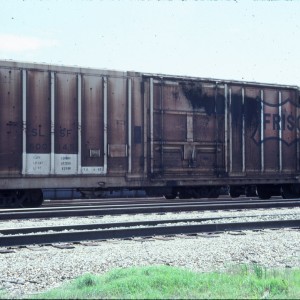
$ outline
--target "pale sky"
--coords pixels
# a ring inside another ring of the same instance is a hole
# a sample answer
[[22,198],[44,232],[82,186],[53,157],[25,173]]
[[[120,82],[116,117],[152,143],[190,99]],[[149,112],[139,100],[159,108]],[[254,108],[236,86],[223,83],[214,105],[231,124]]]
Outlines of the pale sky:
[[0,0],[0,59],[10,59],[20,61],[111,69],[126,71],[131,70],[144,72],[239,80],[296,85],[300,86],[300,1],[192,1],[75,1],[32,1]]

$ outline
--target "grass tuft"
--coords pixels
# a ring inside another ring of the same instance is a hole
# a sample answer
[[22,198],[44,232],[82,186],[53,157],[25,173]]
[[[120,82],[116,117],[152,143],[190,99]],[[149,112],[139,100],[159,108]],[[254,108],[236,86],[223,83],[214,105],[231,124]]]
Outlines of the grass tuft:
[[91,274],[86,274],[81,277],[79,277],[76,281],[76,287],[79,289],[83,289],[93,287],[97,285],[97,282],[96,277]]

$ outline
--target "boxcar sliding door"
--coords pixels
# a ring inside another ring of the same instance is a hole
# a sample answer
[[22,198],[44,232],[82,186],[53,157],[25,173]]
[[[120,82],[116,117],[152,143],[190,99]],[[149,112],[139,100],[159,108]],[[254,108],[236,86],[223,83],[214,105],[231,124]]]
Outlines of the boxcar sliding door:
[[171,78],[165,79],[147,78],[147,85],[149,89],[149,133],[150,139],[149,148],[150,156],[149,167],[153,176],[166,176],[171,175],[175,177],[186,176],[191,177],[208,176],[213,176],[223,174],[225,170],[225,87],[214,83],[175,79]]

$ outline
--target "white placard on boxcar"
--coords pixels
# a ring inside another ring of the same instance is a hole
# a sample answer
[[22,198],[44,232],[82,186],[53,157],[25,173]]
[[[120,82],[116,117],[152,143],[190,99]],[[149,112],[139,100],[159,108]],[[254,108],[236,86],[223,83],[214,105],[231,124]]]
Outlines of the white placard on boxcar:
[[70,175],[77,174],[77,159],[78,155],[76,154],[55,154],[55,174]]
[[104,167],[100,167],[96,166],[94,167],[82,167],[81,170],[82,174],[104,174]]
[[39,154],[27,153],[26,156],[26,174],[38,175],[42,175],[49,174],[50,172],[50,154]]

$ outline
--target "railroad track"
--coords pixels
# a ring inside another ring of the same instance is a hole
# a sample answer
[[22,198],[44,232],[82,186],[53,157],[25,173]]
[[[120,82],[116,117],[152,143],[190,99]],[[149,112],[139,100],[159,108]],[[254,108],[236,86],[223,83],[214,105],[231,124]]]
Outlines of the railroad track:
[[288,200],[255,200],[247,201],[243,200],[217,201],[187,201],[174,203],[165,202],[141,204],[141,203],[127,204],[113,204],[89,206],[58,207],[54,208],[43,207],[32,209],[6,209],[0,210],[0,220],[26,219],[33,218],[73,217],[80,216],[98,216],[111,215],[149,213],[159,213],[176,212],[193,211],[216,210],[245,209],[271,208],[286,207],[300,207],[300,199]]
[[[131,222],[79,225],[57,226],[11,229],[0,229],[0,243],[1,247],[23,246],[30,245],[46,245],[56,243],[71,243],[87,241],[118,239],[141,238],[150,238],[156,236],[193,235],[208,233],[231,231],[254,230],[289,228],[300,229],[300,219],[259,221],[245,222],[223,222],[229,219],[237,219],[241,216],[235,216],[237,217],[190,219],[164,220]],[[203,222],[208,221],[214,222],[208,224]]]
[[[43,207],[57,207],[74,205],[79,206],[86,206],[101,205],[116,204],[129,203],[133,204],[144,203],[144,204],[149,203],[154,203],[165,202],[167,201],[171,203],[176,202],[178,202],[183,201],[178,199],[167,200],[164,198],[112,198],[110,199],[74,199],[66,200],[68,199],[58,200],[45,200],[42,206]],[[186,201],[193,201],[193,199],[190,199]],[[194,201],[200,201],[195,199]]]
[[[255,198],[251,197],[241,197],[237,199],[233,199],[228,196],[224,196],[214,199],[201,198],[199,199],[186,199],[184,200],[179,198],[166,200],[164,197],[159,198],[155,197],[151,198],[122,198],[100,199],[73,199],[51,200],[45,200],[42,207],[55,207],[78,206],[85,206],[108,205],[136,204],[143,204],[166,203],[170,204],[183,203],[190,203],[213,202],[220,203],[225,201],[229,202],[240,201],[263,201],[256,197]],[[278,200],[282,200],[282,197],[272,197],[272,201]]]
[[[168,199],[168,200],[163,197],[154,197],[148,198],[150,197],[130,198],[114,198],[96,199],[98,198],[92,199],[65,199],[57,200],[59,199],[51,200],[45,200],[42,207],[50,207],[73,206],[89,206],[98,205],[121,204],[143,204],[160,203],[164,202],[168,203],[191,202],[205,202],[212,201],[217,202],[228,201],[240,200],[238,201],[253,199],[253,197],[241,197],[237,199],[233,199],[228,196],[224,195],[214,199],[201,198],[197,199],[196,198],[186,199],[174,198],[176,199]],[[271,199],[277,199],[277,198],[282,200],[282,197],[274,197]],[[255,196],[254,200],[259,200],[259,198]]]

